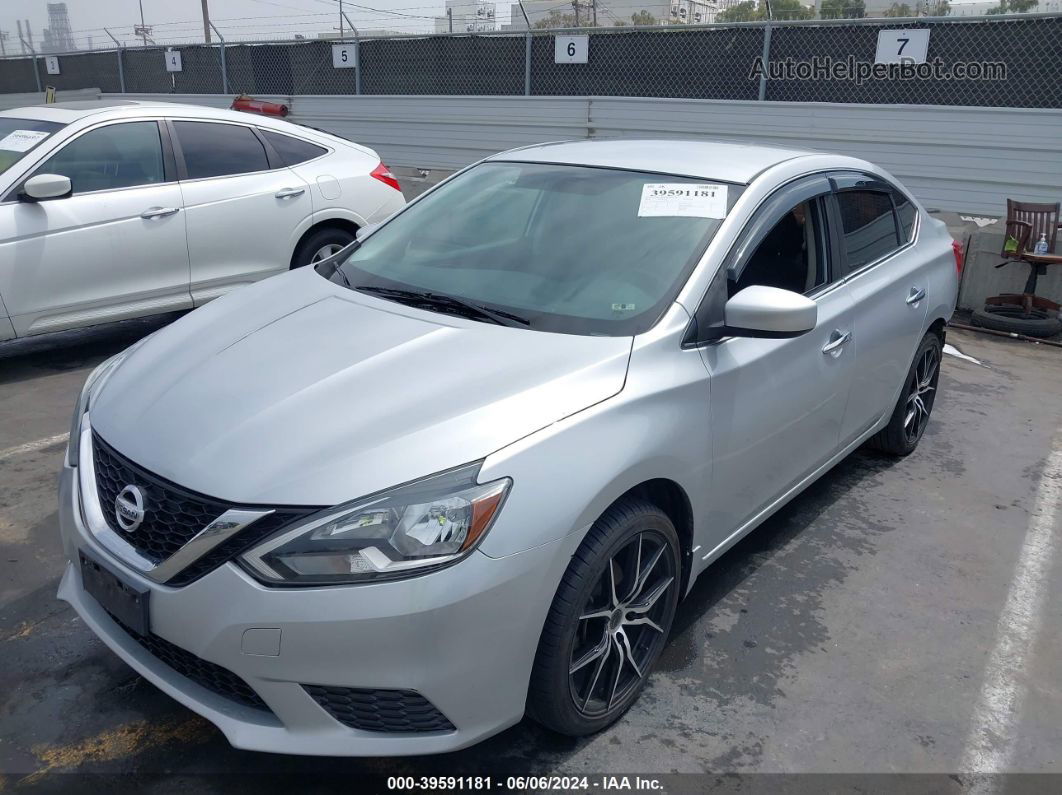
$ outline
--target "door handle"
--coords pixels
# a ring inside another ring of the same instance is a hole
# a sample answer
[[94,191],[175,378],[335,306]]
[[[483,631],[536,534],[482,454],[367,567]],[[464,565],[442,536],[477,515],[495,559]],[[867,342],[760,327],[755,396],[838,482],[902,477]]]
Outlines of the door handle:
[[284,188],[280,190],[275,194],[275,198],[282,199],[299,196],[305,193],[305,188],[293,187],[295,188]]
[[179,208],[152,207],[142,212],[140,217],[144,219],[152,219],[170,216],[179,212]]
[[926,291],[924,288],[912,287],[909,295],[906,299],[906,303],[909,305],[914,305],[926,297]]
[[844,344],[850,340],[851,336],[850,332],[842,332],[836,330],[832,333],[837,336],[821,348],[823,354],[831,354],[839,350]]

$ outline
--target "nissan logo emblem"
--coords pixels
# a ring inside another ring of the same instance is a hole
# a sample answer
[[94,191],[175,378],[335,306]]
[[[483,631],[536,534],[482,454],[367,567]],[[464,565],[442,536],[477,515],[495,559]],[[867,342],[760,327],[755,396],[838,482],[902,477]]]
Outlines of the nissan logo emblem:
[[115,515],[120,528],[128,533],[135,531],[143,522],[145,515],[143,492],[136,485],[126,485],[118,495],[115,501]]

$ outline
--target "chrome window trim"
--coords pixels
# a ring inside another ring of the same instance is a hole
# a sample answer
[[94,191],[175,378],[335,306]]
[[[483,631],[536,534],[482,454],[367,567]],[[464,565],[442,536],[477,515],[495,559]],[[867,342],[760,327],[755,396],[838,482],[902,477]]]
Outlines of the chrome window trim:
[[233,535],[264,516],[271,514],[274,510],[228,510],[205,527],[170,557],[158,563],[149,560],[111,529],[104,517],[103,509],[99,502],[94,463],[94,449],[90,417],[87,413],[83,418],[80,433],[78,477],[82,518],[87,529],[99,544],[119,560],[158,584],[164,584]]

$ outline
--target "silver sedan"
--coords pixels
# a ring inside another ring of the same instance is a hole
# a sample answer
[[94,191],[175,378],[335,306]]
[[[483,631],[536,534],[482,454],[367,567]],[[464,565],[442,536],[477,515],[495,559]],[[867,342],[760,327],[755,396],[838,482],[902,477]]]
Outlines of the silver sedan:
[[617,141],[549,144],[498,154],[455,175],[328,260],[234,292],[188,315],[99,367],[81,393],[60,486],[61,532],[70,561],[58,593],[107,644],[143,676],[220,727],[234,746],[273,752],[338,755],[423,754],[465,747],[519,721],[525,713],[556,731],[580,736],[610,725],[636,701],[667,639],[678,603],[713,560],[865,441],[899,457],[915,450],[933,409],[946,322],[955,307],[958,261],[949,235],[894,178],[871,163],[839,156],[721,143]]

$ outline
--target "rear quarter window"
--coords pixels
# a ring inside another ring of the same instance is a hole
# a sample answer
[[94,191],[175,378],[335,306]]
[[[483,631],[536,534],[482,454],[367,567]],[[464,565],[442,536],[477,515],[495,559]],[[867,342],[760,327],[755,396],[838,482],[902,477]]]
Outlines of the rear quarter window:
[[286,166],[293,166],[320,156],[329,152],[326,148],[301,139],[267,130],[259,130]]
[[901,243],[906,243],[912,240],[914,233],[914,228],[917,211],[914,205],[908,197],[898,191],[893,190],[893,199],[900,226],[901,238]]

